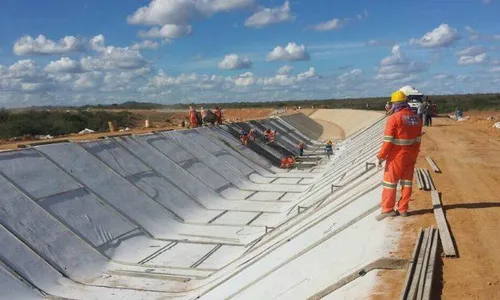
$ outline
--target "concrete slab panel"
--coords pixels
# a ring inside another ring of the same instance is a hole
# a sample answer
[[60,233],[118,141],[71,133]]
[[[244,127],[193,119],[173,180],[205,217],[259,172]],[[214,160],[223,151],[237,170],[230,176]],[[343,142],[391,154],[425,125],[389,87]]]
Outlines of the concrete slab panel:
[[4,299],[21,299],[25,300],[38,299],[42,298],[42,295],[36,291],[13,274],[8,271],[0,265],[0,290]]
[[80,188],[80,186],[53,165],[33,150],[29,149],[20,151],[0,153],[0,171],[12,181],[16,183],[18,186],[35,199],[43,198],[48,196],[73,190]]
[[217,224],[228,224],[245,225],[258,215],[260,213],[249,212],[245,212],[229,211],[217,219],[212,223]]
[[74,231],[78,233],[87,241],[95,247],[108,242],[138,227],[129,222],[108,206],[99,201],[95,196],[83,189],[79,189],[73,191],[45,198],[39,201],[40,205],[59,219],[63,223]]
[[178,243],[175,246],[166,251],[149,261],[147,265],[168,265],[174,267],[190,268],[194,264],[209,252],[217,246],[204,244]]
[[282,192],[258,192],[254,194],[249,198],[248,197],[249,200],[260,201],[279,201],[279,198],[283,196],[286,193]]
[[221,269],[227,264],[241,255],[245,251],[245,247],[229,246],[224,245],[218,249],[213,253],[196,268],[203,269]]
[[225,198],[231,200],[238,200],[245,199],[251,195],[252,195],[256,192],[241,190],[234,187],[229,187],[225,189],[221,191],[220,190],[220,195]]
[[33,201],[19,191],[2,177],[0,177],[0,193],[2,196],[2,201],[0,201],[0,223],[14,233],[47,260],[57,266],[69,276],[80,280],[84,282],[95,276],[99,276],[106,264],[106,259],[94,249],[83,241],[72,234],[66,234],[70,231]]
[[301,178],[280,178],[275,181],[274,182],[274,183],[279,184],[297,184],[303,179]]

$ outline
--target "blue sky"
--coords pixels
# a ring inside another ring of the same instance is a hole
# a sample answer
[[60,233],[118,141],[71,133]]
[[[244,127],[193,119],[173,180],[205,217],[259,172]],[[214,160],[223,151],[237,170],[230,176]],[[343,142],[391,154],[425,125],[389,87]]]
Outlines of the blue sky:
[[411,84],[427,94],[499,92],[500,78],[500,0],[361,0],[357,1],[337,0],[109,0],[66,1],[62,0],[3,0],[0,6],[0,106],[11,107],[33,105],[80,105],[90,103],[118,103],[132,100],[165,103],[314,99],[383,96],[404,85]]

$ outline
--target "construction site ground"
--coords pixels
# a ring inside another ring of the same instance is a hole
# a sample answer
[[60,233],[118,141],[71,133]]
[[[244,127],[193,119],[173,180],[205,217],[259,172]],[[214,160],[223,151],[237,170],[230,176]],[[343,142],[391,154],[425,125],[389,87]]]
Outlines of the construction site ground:
[[[500,271],[497,266],[500,265],[500,240],[496,236],[500,222],[500,129],[491,128],[495,121],[487,121],[487,117],[496,117],[497,123],[500,118],[500,112],[466,112],[470,119],[461,123],[448,118],[434,118],[432,127],[425,127],[421,151],[416,167],[429,169],[437,190],[442,193],[441,198],[452,236],[459,254],[459,258],[442,258],[443,267],[440,273],[435,288],[437,295],[441,294],[441,299],[468,299],[500,299]],[[415,188],[410,206],[411,214],[397,230],[401,231],[400,250],[394,257],[410,258],[415,244],[415,239],[420,227],[437,226],[433,213],[430,192]],[[379,285],[372,295],[372,299],[398,299],[400,294],[407,271],[381,271],[379,275]],[[429,155],[436,163],[443,173],[434,173],[424,157]]]

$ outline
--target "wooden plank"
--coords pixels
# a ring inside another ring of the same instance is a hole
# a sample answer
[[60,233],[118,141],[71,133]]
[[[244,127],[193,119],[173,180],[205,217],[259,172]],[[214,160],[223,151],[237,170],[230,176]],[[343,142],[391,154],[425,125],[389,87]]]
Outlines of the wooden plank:
[[423,292],[426,278],[426,273],[427,275],[429,261],[432,243],[434,236],[434,229],[432,226],[429,231],[429,240],[425,249],[424,254],[424,259],[419,279],[417,293],[417,298],[418,300],[422,299]]
[[426,275],[426,279],[423,293],[422,298],[422,300],[431,300],[433,285],[435,277],[435,271],[438,260],[438,254],[437,256],[438,251],[439,235],[438,237],[439,231],[439,229],[434,236],[434,238],[432,244],[431,254],[429,262],[429,266],[428,271]]
[[430,173],[429,170],[426,169],[425,172],[428,179],[430,185],[430,189],[432,190],[436,190],[436,188]]
[[407,299],[413,300],[416,299],[418,288],[418,284],[420,277],[421,271],[423,266],[424,254],[426,248],[429,241],[430,234],[430,230],[426,229],[425,228],[424,233],[423,242],[422,242],[418,256],[415,270],[413,278],[411,283],[410,288]]
[[447,257],[456,257],[457,253],[451,237],[450,231],[448,225],[444,212],[438,190],[433,190],[435,191],[431,191],[431,196],[433,205],[434,213],[439,232],[440,237],[443,248],[444,255]]
[[441,171],[434,161],[428,156],[426,156],[426,159],[429,164],[435,173],[441,173]]
[[418,257],[417,257],[420,250],[423,239],[423,237],[424,233],[423,228],[419,228],[419,232],[418,232],[416,240],[414,249],[412,255],[412,259],[409,264],[403,288],[400,299],[402,300],[407,299],[412,280],[413,280],[415,268],[416,268],[416,264]]

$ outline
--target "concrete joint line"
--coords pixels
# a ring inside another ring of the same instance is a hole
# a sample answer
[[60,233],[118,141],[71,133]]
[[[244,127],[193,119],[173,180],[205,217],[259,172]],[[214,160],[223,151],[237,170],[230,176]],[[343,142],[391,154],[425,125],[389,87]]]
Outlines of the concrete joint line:
[[365,275],[374,270],[392,270],[405,269],[409,262],[407,259],[389,258],[380,258],[366,265],[359,269],[344,277],[338,281],[319,292],[306,299],[309,300],[316,300],[321,299],[353,281]]
[[174,246],[178,244],[178,242],[174,241],[170,243],[161,248],[157,251],[148,256],[142,260],[138,262],[138,264],[142,265],[155,258],[167,251],[174,247]]
[[220,245],[217,245],[211,250],[196,262],[189,268],[196,268],[212,255],[214,253],[223,246],[221,245],[223,244],[218,244]]
[[224,211],[218,215],[216,216],[207,223],[210,224],[212,223],[219,218],[228,212],[228,210],[226,210]]
[[259,218],[263,213],[264,212],[260,212],[250,220],[246,225],[249,225]]

